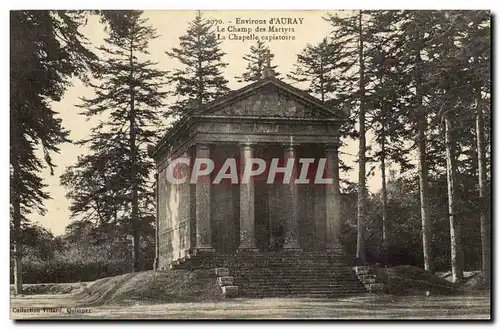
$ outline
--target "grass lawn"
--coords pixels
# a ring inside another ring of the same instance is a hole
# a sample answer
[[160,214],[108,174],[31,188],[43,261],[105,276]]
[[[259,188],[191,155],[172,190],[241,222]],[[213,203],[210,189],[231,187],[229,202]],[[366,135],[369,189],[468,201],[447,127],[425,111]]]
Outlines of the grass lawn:
[[[284,298],[249,299],[235,299],[216,302],[149,304],[119,305],[110,305],[94,306],[86,308],[72,295],[36,295],[20,297],[11,297],[11,319],[18,319],[203,319],[490,319],[490,295],[486,292],[482,292],[468,295],[450,296],[423,296],[363,295],[328,299]],[[48,308],[57,308],[44,312],[43,307]],[[74,312],[81,313],[68,313],[68,308]],[[23,310],[20,308],[37,308]]]

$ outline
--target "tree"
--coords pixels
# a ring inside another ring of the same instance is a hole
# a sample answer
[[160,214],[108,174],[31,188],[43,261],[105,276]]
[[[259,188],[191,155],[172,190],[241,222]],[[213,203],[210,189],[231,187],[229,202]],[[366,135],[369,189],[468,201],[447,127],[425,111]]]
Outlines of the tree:
[[[269,47],[265,45],[263,41],[258,40],[256,46],[251,45],[250,49],[250,53],[243,56],[243,59],[248,62],[247,67],[245,72],[240,76],[235,77],[239,83],[246,82],[254,82],[259,81],[262,77],[263,71],[266,67],[268,52],[271,60],[274,58],[274,54],[270,53]],[[275,66],[270,66],[275,73],[275,77],[279,77],[279,72],[276,72],[277,65],[273,65]]]
[[487,211],[487,199],[486,182],[487,178],[486,169],[486,159],[485,155],[486,151],[484,136],[484,131],[483,112],[481,99],[479,96],[477,104],[476,125],[477,146],[478,168],[478,179],[480,203],[480,222],[481,232],[482,262],[483,284],[489,285],[490,277],[490,265],[489,261],[490,257],[490,226]]
[[307,45],[305,49],[297,57],[297,63],[294,64],[295,70],[286,76],[294,82],[307,82],[308,86],[306,92],[310,93],[317,96],[324,102],[334,92],[339,79],[337,75],[338,71],[336,63],[332,60],[339,49],[339,45],[329,42],[326,37],[318,45]]
[[[400,31],[395,37],[397,47],[402,51],[399,56],[400,66],[406,66],[401,77],[409,82],[408,87],[413,95],[407,98],[408,104],[418,111],[407,114],[409,127],[418,131],[416,142],[419,159],[421,199],[422,231],[425,269],[432,272],[434,259],[431,243],[434,239],[432,229],[436,222],[429,211],[429,175],[447,175],[448,215],[450,226],[450,248],[453,276],[455,280],[460,280],[463,267],[463,241],[460,237],[460,227],[463,223],[465,204],[464,200],[474,200],[470,193],[475,189],[463,188],[465,184],[469,184],[471,174],[475,176],[474,153],[471,148],[474,137],[474,112],[469,110],[474,107],[478,86],[487,86],[488,65],[484,65],[484,60],[478,61],[480,57],[485,58],[489,52],[484,45],[484,34],[478,37],[478,24],[484,24],[485,18],[484,13],[460,11],[424,12],[405,11],[397,13],[398,23],[394,24]],[[481,55],[471,49],[480,49]],[[480,61],[483,65],[475,65]]]
[[394,97],[394,95],[402,96],[405,93],[399,80],[399,76],[402,72],[394,67],[395,59],[391,48],[385,50],[380,47],[373,47],[375,53],[372,55],[375,59],[374,66],[369,69],[371,75],[376,78],[371,97],[373,101],[373,107],[370,118],[368,118],[368,126],[374,136],[374,140],[379,147],[378,150],[372,151],[372,155],[369,161],[379,162],[382,185],[381,188],[382,210],[382,232],[383,242],[387,248],[389,244],[389,239],[388,224],[389,220],[387,182],[387,162],[390,161],[398,166],[404,171],[414,168],[409,159],[409,147],[405,145],[408,138],[408,134],[405,128],[404,121],[404,111],[401,110],[405,105],[400,97]]
[[54,237],[52,233],[38,224],[39,223],[29,223],[23,227],[21,244],[23,249],[23,258],[28,257],[45,261],[50,261],[53,257],[55,252],[62,249],[62,241],[58,237]]
[[[22,238],[22,226],[29,221],[27,217],[32,212],[45,213],[43,202],[51,196],[44,189],[45,185],[39,173],[47,166],[52,174],[55,166],[52,161],[52,154],[59,152],[58,144],[68,141],[68,131],[63,128],[61,121],[51,107],[51,101],[59,101],[70,83],[70,78],[75,75],[85,79],[85,72],[97,57],[88,49],[85,37],[77,29],[84,21],[86,13],[65,11],[12,11],[10,19],[11,24],[10,53],[10,128],[10,211],[14,261],[14,282],[16,294],[20,294],[22,289],[21,270],[21,251],[18,245]],[[43,160],[38,155],[37,150],[42,150]]]
[[[409,142],[412,138],[412,132],[407,129],[406,121],[408,100],[411,96],[407,86],[406,71],[407,67],[399,64],[401,58],[404,57],[397,45],[397,28],[399,21],[399,16],[392,11],[371,11],[370,16],[370,22],[365,31],[370,37],[371,46],[366,50],[366,57],[370,59],[365,67],[369,87],[368,94],[372,107],[367,119],[367,129],[373,137],[373,147],[369,148],[368,162],[379,163],[382,184],[381,188],[382,230],[382,240],[385,252],[390,244],[388,227],[390,221],[388,207],[387,174],[388,164],[399,166],[401,171],[407,171],[415,167],[410,161],[411,151],[411,146]],[[369,172],[375,170],[374,165]]]
[[190,23],[186,34],[180,37],[180,47],[166,52],[169,57],[177,59],[182,64],[183,68],[175,70],[171,77],[171,81],[175,86],[175,90],[173,94],[179,98],[174,105],[172,105],[169,114],[179,115],[183,115],[192,110],[199,109],[202,105],[227,93],[229,89],[227,86],[228,81],[224,78],[222,71],[227,65],[223,60],[225,54],[220,48],[221,41],[219,41],[211,23],[198,12],[194,20]]
[[[315,45],[308,44],[297,57],[297,61],[294,65],[294,70],[287,74],[287,78],[296,83],[305,85],[304,91],[313,95],[319,98],[329,106],[333,105],[338,108],[343,105],[344,110],[350,108],[350,103],[346,101],[346,96],[339,87],[344,81],[342,73],[344,64],[340,62],[343,55],[341,52],[343,44],[334,42],[325,37],[321,42]],[[355,117],[348,109],[345,114],[349,119],[341,128],[341,133],[343,138],[352,137],[357,137],[354,127]],[[342,171],[347,172],[353,169],[346,165],[344,161],[340,158],[339,166]]]
[[[468,169],[467,160],[459,160],[459,157],[466,158],[478,157],[477,169],[479,178],[479,197],[484,196],[484,183],[482,175],[482,165],[481,154],[484,150],[484,145],[481,140],[484,129],[479,121],[479,134],[477,127],[478,115],[477,104],[481,102],[483,90],[488,93],[489,77],[489,40],[487,32],[489,17],[488,12],[445,11],[442,20],[442,32],[435,37],[444,46],[434,51],[439,54],[436,61],[437,81],[433,83],[441,94],[441,99],[436,102],[440,107],[439,117],[444,121],[444,133],[446,140],[446,154],[449,215],[452,275],[454,281],[463,280],[464,258],[463,240],[461,235],[464,222],[463,209],[459,208],[461,195],[457,193],[459,184],[464,180]],[[480,200],[479,202],[481,230],[485,234],[485,214]],[[466,148],[473,148],[474,132],[478,141],[478,154],[467,152]],[[486,250],[484,242],[488,239],[482,234],[482,250]],[[476,171],[473,166],[468,170]],[[483,272],[487,275],[482,264]],[[474,115],[476,119],[474,124]]]
[[[487,189],[488,179],[487,158],[489,127],[484,124],[485,118],[490,118],[489,105],[491,79],[490,54],[491,46],[490,15],[489,11],[463,11],[454,16],[454,24],[460,29],[456,39],[461,46],[455,50],[454,57],[458,59],[462,69],[465,73],[463,84],[468,87],[461,90],[459,94],[468,107],[475,109],[475,127],[469,127],[470,130],[475,130],[476,143],[477,151],[468,156],[472,158],[477,156],[477,174],[478,186],[481,241],[481,262],[483,285],[488,286],[490,279],[490,266],[489,262],[490,246],[488,203],[488,196]],[[464,116],[471,115],[470,111],[467,111]]]
[[67,195],[73,200],[71,211],[73,215],[84,213],[103,224],[115,219],[133,238],[133,269],[139,271],[140,245],[141,233],[148,231],[154,217],[154,196],[150,174],[154,166],[147,154],[147,146],[155,142],[157,129],[162,126],[162,101],[167,92],[162,91],[164,72],[155,68],[156,63],[144,59],[148,54],[148,43],[156,37],[155,29],[148,25],[147,20],[141,17],[142,11],[122,11],[119,17],[115,17],[114,24],[103,46],[99,48],[105,55],[106,60],[100,63],[95,72],[100,81],[91,84],[97,94],[94,98],[84,99],[80,107],[84,109],[83,114],[88,117],[98,116],[102,120],[92,130],[91,137],[79,142],[90,147],[91,153],[79,159],[76,165],[69,168],[62,178],[62,182],[68,187],[75,186],[88,179],[92,179],[92,183],[83,183],[82,188],[71,192]]
[[370,24],[370,15],[361,10],[357,12],[352,12],[342,17],[337,14],[330,15],[326,18],[331,24],[333,29],[332,34],[332,40],[334,49],[339,46],[338,54],[334,61],[344,77],[338,92],[341,94],[339,98],[346,104],[358,104],[358,121],[359,137],[358,160],[358,183],[357,240],[356,257],[363,262],[366,262],[365,247],[365,223],[367,194],[366,181],[366,115],[368,108],[367,79],[365,66],[369,62],[365,56],[369,45],[369,36],[366,32],[367,28]]
[[358,227],[357,258],[364,260],[365,258],[364,241],[364,226],[366,210],[366,200],[367,196],[366,181],[366,143],[365,126],[366,102],[365,85],[366,87],[365,74],[364,46],[363,23],[363,14],[361,10],[359,12],[359,27],[358,31],[359,49],[359,82],[360,100],[359,123],[359,148],[358,159],[359,163],[358,180],[358,210],[357,214],[358,218]]
[[406,123],[410,131],[416,131],[414,139],[417,151],[420,203],[420,209],[422,233],[422,244],[424,259],[424,268],[430,272],[434,272],[432,243],[433,239],[432,221],[429,211],[429,196],[428,163],[429,158],[428,149],[428,126],[429,110],[424,101],[428,94],[428,86],[425,79],[428,72],[428,66],[421,56],[426,51],[425,47],[431,37],[429,33],[424,33],[435,24],[434,20],[435,12],[411,11],[402,11],[393,13],[395,21],[392,28],[399,30],[394,35],[394,47],[399,50],[398,55],[399,64],[405,67],[400,81],[406,84],[410,95],[405,99],[409,110],[406,115],[407,119]]
[[123,141],[116,141],[110,145],[94,143],[91,147],[92,153],[78,157],[77,162],[72,166],[68,167],[63,175],[61,175],[61,184],[66,187],[68,191],[66,195],[68,199],[72,200],[70,207],[72,218],[76,218],[96,224],[109,223],[119,223],[119,213],[125,210],[121,207],[127,200],[126,195],[123,195],[122,186],[122,182],[127,181],[126,172],[118,171],[116,169],[122,167],[122,156],[128,152],[126,145]]

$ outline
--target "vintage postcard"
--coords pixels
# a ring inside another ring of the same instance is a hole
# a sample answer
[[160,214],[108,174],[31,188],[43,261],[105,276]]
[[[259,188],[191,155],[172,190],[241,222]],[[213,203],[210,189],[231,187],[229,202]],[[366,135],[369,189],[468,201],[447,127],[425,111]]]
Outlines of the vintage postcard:
[[12,10],[10,14],[10,319],[251,319],[491,319],[490,279],[491,159],[491,12],[482,10],[332,10],[328,11],[92,10]]

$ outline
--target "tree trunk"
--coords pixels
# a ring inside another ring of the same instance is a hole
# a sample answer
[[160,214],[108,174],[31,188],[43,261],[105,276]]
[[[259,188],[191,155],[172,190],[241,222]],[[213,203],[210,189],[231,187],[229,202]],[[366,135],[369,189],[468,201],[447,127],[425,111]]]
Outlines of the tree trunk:
[[[13,209],[13,256],[14,260],[13,265],[13,269],[15,294],[18,295],[22,293],[22,263],[21,240],[21,207],[19,199],[18,193],[14,188],[13,205],[12,203]],[[14,172],[13,177],[14,182],[10,183],[12,184],[17,181],[20,181],[15,177],[19,177],[19,166],[14,166],[13,170]],[[17,160],[12,161],[17,163]]]
[[140,238],[139,225],[138,221],[139,221],[138,197],[137,170],[137,152],[136,139],[137,135],[135,123],[135,99],[134,76],[133,47],[133,42],[131,39],[130,52],[130,98],[130,132],[129,130],[131,159],[130,168],[131,190],[131,212],[133,244],[133,271],[139,271]]
[[366,149],[365,128],[365,115],[366,107],[365,92],[364,69],[363,42],[362,17],[362,12],[360,9],[358,21],[359,23],[358,29],[359,37],[359,70],[360,78],[359,82],[360,94],[359,132],[359,151],[358,155],[359,159],[358,186],[357,219],[357,247],[356,256],[360,261],[364,263],[366,262],[365,248],[365,232],[364,234],[365,226],[366,200],[366,160],[365,153]]
[[448,213],[450,225],[450,242],[451,256],[452,278],[453,282],[460,282],[463,278],[463,257],[461,239],[461,227],[459,218],[455,215],[456,211],[456,189],[455,185],[456,181],[456,164],[452,133],[450,127],[450,120],[446,116],[445,121],[446,158],[447,168],[447,177],[448,199]]
[[10,142],[11,152],[12,152],[10,161],[12,165],[12,181],[9,183],[13,186],[11,199],[13,211],[13,230],[12,234],[13,244],[13,270],[15,294],[18,295],[22,293],[22,271],[21,228],[21,202],[19,192],[19,184],[21,184],[21,168],[19,162],[19,155],[17,143],[21,141],[22,136],[19,136],[19,131],[18,129],[20,124],[17,119],[16,110],[12,110],[11,132],[13,137]]
[[386,173],[385,150],[385,137],[382,133],[381,152],[381,160],[380,158],[381,163],[380,167],[381,171],[382,187],[382,230],[383,236],[384,250],[387,251],[386,249],[388,245],[388,214],[387,207],[388,203],[387,190]]
[[418,130],[418,147],[419,169],[419,181],[420,203],[421,216],[422,234],[422,241],[424,260],[424,267],[426,271],[433,273],[434,271],[434,265],[432,247],[432,225],[430,217],[429,219],[428,202],[428,185],[426,151],[426,140],[425,133],[427,124],[426,123],[426,116],[419,119]]
[[388,215],[387,206],[388,202],[387,191],[386,175],[385,152],[385,140],[383,140],[382,143],[381,169],[382,189],[382,239],[383,237],[382,246],[382,256],[384,264],[388,264],[389,256],[389,249],[388,226]]
[[420,205],[422,232],[422,242],[424,261],[424,269],[430,273],[434,273],[434,265],[432,243],[432,238],[433,234],[431,217],[429,219],[429,194],[428,179],[427,164],[426,141],[427,119],[426,111],[423,104],[422,89],[421,74],[420,70],[421,62],[420,49],[417,49],[416,56],[417,61],[415,69],[416,96],[416,100],[418,108],[418,120],[417,124],[418,134],[417,140],[418,148],[419,182]]
[[477,103],[476,126],[477,145],[478,167],[479,199],[480,197],[480,224],[481,236],[482,264],[483,284],[489,287],[490,277],[490,245],[489,247],[490,242],[489,229],[490,228],[489,217],[487,213],[487,201],[486,188],[485,184],[487,179],[486,174],[485,144],[484,139],[484,126],[482,109],[479,95]]

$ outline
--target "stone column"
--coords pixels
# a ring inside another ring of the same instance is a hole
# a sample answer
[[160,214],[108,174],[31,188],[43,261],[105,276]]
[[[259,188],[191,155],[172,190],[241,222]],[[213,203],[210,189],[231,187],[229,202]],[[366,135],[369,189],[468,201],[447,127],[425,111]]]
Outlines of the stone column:
[[[299,220],[298,204],[299,202],[297,184],[295,184],[295,180],[297,177],[297,163],[295,163],[293,167],[291,177],[289,182],[284,184],[285,190],[285,196],[288,202],[287,209],[287,218],[284,237],[284,249],[300,249],[299,238],[299,230],[298,226]],[[296,148],[294,144],[285,145],[284,161],[286,166],[288,159],[296,158]],[[294,160],[298,162],[298,159]]]
[[340,187],[339,168],[338,144],[327,144],[325,148],[327,177],[333,179],[332,184],[327,184],[325,196],[326,200],[326,232],[327,239],[326,244],[327,248],[332,247],[340,243],[341,217]]
[[[210,175],[199,176],[195,186],[196,194],[196,250],[209,251],[214,251],[211,244],[211,182]],[[196,144],[196,158],[210,158],[210,147],[206,144]]]
[[238,250],[247,250],[256,251],[257,249],[255,241],[255,209],[254,180],[252,176],[247,183],[242,183],[241,179],[247,160],[253,157],[253,147],[249,144],[244,144],[240,146],[240,244]]

